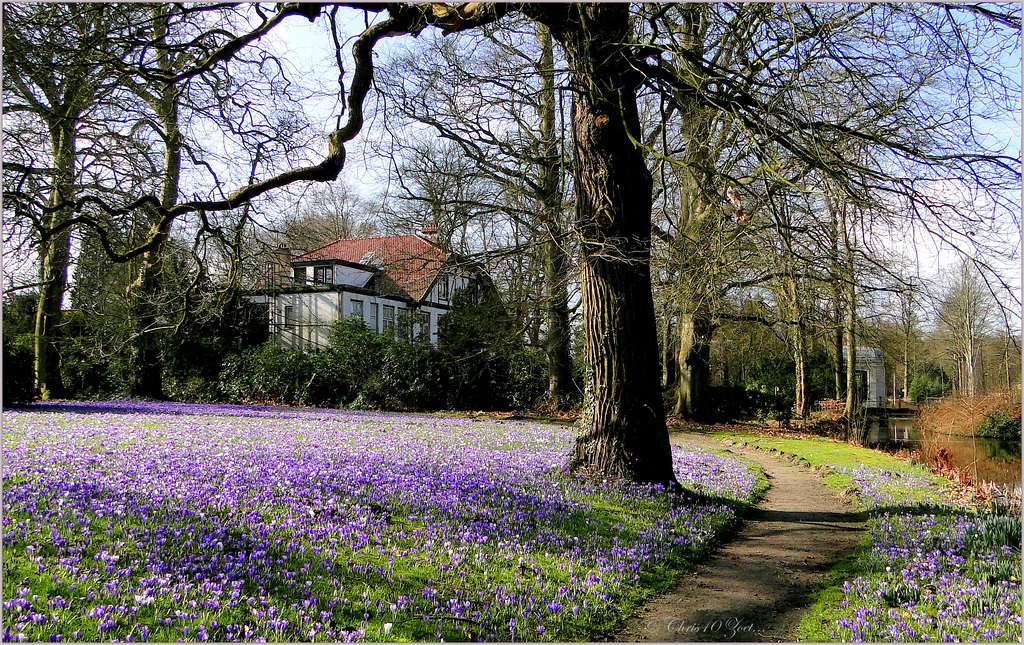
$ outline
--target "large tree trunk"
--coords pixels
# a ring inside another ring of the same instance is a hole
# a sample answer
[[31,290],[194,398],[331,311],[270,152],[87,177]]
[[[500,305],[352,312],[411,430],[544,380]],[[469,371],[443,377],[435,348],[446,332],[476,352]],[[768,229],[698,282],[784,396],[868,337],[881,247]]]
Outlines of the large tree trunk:
[[673,315],[674,304],[670,298],[663,309],[661,335],[662,365],[662,388],[670,388],[676,385],[678,378],[678,372],[676,354],[676,344],[674,340],[675,328],[673,324],[674,313]]
[[599,4],[571,5],[566,21],[551,30],[565,48],[573,91],[573,137],[576,160],[576,218],[582,246],[582,302],[587,364],[586,397],[580,432],[566,468],[596,477],[665,484],[676,483],[661,394],[656,323],[650,278],[652,178],[637,142],[641,139],[636,100],[637,74],[629,63],[626,46],[629,26],[629,4]]
[[[35,364],[35,380],[40,397],[46,400],[65,397],[66,393],[62,380],[61,357],[55,338],[58,333],[61,322],[63,293],[67,285],[67,269],[70,252],[70,231],[65,231],[48,239],[40,246],[41,256],[41,282],[34,334]],[[50,219],[52,225],[56,217]]]
[[798,285],[795,278],[791,274],[786,280],[785,289],[793,319],[792,332],[792,352],[795,365],[795,414],[802,419],[808,418],[810,414],[810,400],[808,394],[807,354],[807,342],[803,308]]
[[[40,397],[44,400],[64,397],[66,393],[62,380],[61,355],[54,339],[58,333],[62,315],[62,302],[68,279],[67,271],[70,255],[71,234],[68,228],[54,235],[43,239],[40,245],[40,272],[41,282],[34,334],[35,364],[35,380]],[[50,134],[56,169],[49,206],[54,206],[71,197],[74,173],[76,119],[55,117],[50,126]],[[67,215],[66,208],[53,211],[46,219],[51,230],[65,222]]]
[[[154,224],[149,233],[157,238],[155,246],[143,255],[139,274],[128,288],[128,297],[131,332],[128,347],[128,366],[127,383],[129,395],[160,399],[164,398],[162,375],[163,365],[160,334],[158,334],[162,288],[163,261],[170,232],[171,221],[154,215]],[[178,102],[179,88],[167,84],[158,95],[148,99],[160,117],[165,146],[161,206],[167,210],[177,204],[181,162],[182,139],[178,118]],[[169,9],[159,7],[155,12],[155,39],[162,43],[168,28]],[[157,65],[168,73],[173,68],[167,47],[158,47]]]
[[[128,287],[130,338],[127,347],[127,367],[126,382],[129,395],[157,399],[163,399],[161,343],[157,330],[159,326],[159,299],[161,295],[160,282],[163,264],[162,257],[164,244],[162,240],[155,248],[144,254],[138,276]],[[166,234],[161,234],[161,239],[166,240]]]
[[568,262],[562,240],[562,201],[560,156],[558,144],[553,42],[550,29],[538,23],[538,36],[541,46],[540,69],[541,85],[539,117],[542,162],[540,170],[540,190],[542,214],[542,229],[546,237],[544,242],[545,318],[546,325],[544,343],[549,379],[547,396],[551,403],[560,408],[566,405],[575,388],[572,383],[569,322],[569,300],[566,276]]
[[856,413],[858,409],[858,396],[859,392],[856,371],[856,303],[855,268],[853,253],[853,245],[851,231],[853,223],[847,221],[847,206],[844,202],[839,209],[839,224],[844,248],[843,271],[843,276],[845,287],[845,313],[844,332],[846,352],[846,395],[845,416],[849,424],[850,438],[854,436],[854,425]]
[[545,263],[547,271],[546,282],[546,325],[544,345],[548,367],[548,398],[559,406],[566,404],[575,390],[572,380],[572,364],[570,346],[568,291],[565,278],[568,263],[559,241],[549,240],[546,243]]
[[676,390],[676,400],[674,413],[690,420],[704,420],[707,416],[705,400],[710,386],[710,361],[711,339],[715,327],[707,316],[692,314],[680,314],[677,325],[679,378]]
[[[711,312],[720,309],[721,270],[713,259],[692,250],[695,246],[713,244],[721,212],[709,200],[707,190],[714,180],[708,170],[716,166],[720,153],[712,151],[711,145],[717,115],[702,104],[697,91],[678,95],[680,128],[686,140],[685,159],[687,164],[680,174],[680,212],[678,218],[680,229],[675,245],[676,253],[684,254],[682,268],[676,275],[680,305],[676,331],[678,376],[674,413],[690,420],[706,420],[709,416],[706,406],[711,376],[710,361],[711,339],[716,326],[712,322]],[[701,3],[687,3],[679,7],[678,40],[683,53],[681,71],[695,89],[706,74],[698,62],[704,60],[708,31],[708,7]]]
[[807,353],[805,330],[802,321],[794,325],[793,350],[795,365],[795,414],[802,419],[807,419],[810,415],[811,402],[808,392]]

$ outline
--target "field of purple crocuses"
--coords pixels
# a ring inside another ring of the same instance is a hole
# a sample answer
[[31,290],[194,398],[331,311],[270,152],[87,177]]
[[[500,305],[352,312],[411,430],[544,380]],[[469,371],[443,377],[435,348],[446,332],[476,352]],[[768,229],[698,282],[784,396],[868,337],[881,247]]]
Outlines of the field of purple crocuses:
[[878,467],[867,466],[842,469],[855,485],[862,503],[872,514],[871,526],[872,547],[865,556],[868,574],[843,583],[843,609],[832,636],[838,642],[1021,642],[1021,517],[1007,513],[978,513],[947,503],[931,478],[886,470]]
[[526,423],[277,408],[117,402],[38,405],[5,412],[3,424],[3,605],[4,641],[204,641],[589,640],[598,637],[651,588],[668,583],[674,570],[709,546],[709,539],[734,521],[736,502],[752,498],[755,488],[754,474],[738,460],[675,448],[677,476],[692,491],[684,496],[667,495],[656,487],[601,485],[563,475],[559,469],[574,437],[574,430]]

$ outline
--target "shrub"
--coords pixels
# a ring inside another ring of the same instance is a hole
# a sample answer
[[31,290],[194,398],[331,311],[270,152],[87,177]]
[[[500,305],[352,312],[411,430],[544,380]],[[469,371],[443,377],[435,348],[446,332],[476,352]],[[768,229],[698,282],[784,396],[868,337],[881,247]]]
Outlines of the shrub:
[[[220,395],[234,402],[250,401],[321,406],[345,405],[360,408],[389,409],[452,409],[503,410],[528,408],[546,389],[546,363],[542,351],[526,348],[503,316],[498,301],[484,297],[480,303],[467,296],[456,296],[455,308],[440,323],[438,348],[402,329],[380,334],[366,327],[361,320],[352,318],[336,321],[331,332],[329,349],[310,353],[280,348],[269,342],[253,351],[233,353],[224,359],[218,390]],[[192,387],[201,396],[210,396]]]
[[3,357],[2,382],[3,402],[4,406],[18,405],[32,402],[37,396],[34,380],[34,353],[29,349],[4,336],[3,341]]
[[381,380],[383,374],[394,367],[384,367],[386,355],[390,346],[397,343],[389,334],[377,334],[358,319],[349,318],[338,321],[333,325],[330,336],[330,346],[326,353],[336,364],[336,373],[341,382],[339,386],[339,394],[346,403],[359,398],[359,407],[389,407],[385,384]]
[[448,371],[443,356],[429,344],[420,343],[408,344],[394,341],[385,348],[380,377],[373,383],[380,389],[376,394],[377,398],[382,400],[390,398],[394,403],[393,407],[438,409],[447,405],[445,384],[448,378]]
[[237,402],[252,401],[280,404],[293,404],[327,406],[340,404],[342,397],[341,382],[329,356],[323,356],[324,352],[305,353],[297,349],[278,348],[271,341],[252,351],[230,354],[225,358],[220,380],[220,392],[229,400]]
[[496,293],[491,290],[476,291],[464,290],[457,293],[453,301],[453,310],[441,319],[439,326],[439,344],[437,349],[447,369],[447,405],[452,408],[483,410],[524,409],[530,407],[546,388],[546,379],[541,356],[525,347],[520,332],[505,311]]
[[995,412],[985,416],[984,422],[977,432],[977,436],[1019,441],[1021,438],[1021,417],[1012,418],[1000,409]]
[[170,399],[176,401],[183,401],[199,403],[219,403],[223,398],[223,393],[220,389],[216,380],[212,381],[197,375],[191,376],[182,376],[165,372],[163,384],[165,395]]
[[119,355],[116,350],[118,343],[112,340],[108,329],[104,328],[101,320],[80,309],[64,311],[63,320],[57,340],[61,357],[61,369],[62,381],[69,397],[79,399],[104,399],[124,392],[124,355]]
[[[770,353],[764,355],[748,368],[744,384],[746,390],[759,392],[782,400],[778,402],[768,399],[757,399],[762,403],[778,409],[776,416],[780,415],[783,405],[791,408],[795,403],[796,382],[795,363],[788,355]],[[762,418],[768,418],[767,409]]]
[[445,391],[446,371],[440,356],[430,344],[424,341],[401,342],[389,334],[377,334],[356,320],[339,322],[332,336],[332,346],[328,353],[333,359],[349,393],[351,406],[362,408],[389,409],[435,409],[445,404]]
[[511,353],[509,357],[509,378],[502,396],[513,409],[522,410],[529,408],[546,393],[548,384],[547,360],[543,350],[536,348],[524,348],[519,351]]
[[952,387],[951,383],[943,378],[943,374],[925,373],[914,377],[909,388],[908,395],[911,401],[919,401],[924,398],[933,398],[942,396],[948,392]]
[[707,396],[707,412],[709,421],[725,422],[748,418],[773,419],[785,424],[790,420],[792,413],[792,404],[781,396],[756,390],[739,387],[710,387]]
[[333,353],[329,351],[316,351],[305,355],[302,364],[303,375],[308,373],[308,379],[302,384],[297,384],[296,393],[296,402],[305,405],[321,407],[332,407],[344,404],[351,395],[351,391],[344,379],[343,367],[337,362]]
[[117,360],[99,356],[88,347],[88,341],[79,337],[66,339],[62,342],[61,376],[68,398],[101,400],[124,393],[123,369]]

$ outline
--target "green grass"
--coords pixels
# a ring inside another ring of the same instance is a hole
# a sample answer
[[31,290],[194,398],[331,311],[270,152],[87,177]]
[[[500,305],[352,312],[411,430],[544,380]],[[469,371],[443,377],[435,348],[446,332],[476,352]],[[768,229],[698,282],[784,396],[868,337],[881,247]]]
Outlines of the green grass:
[[[867,621],[882,620],[889,626],[907,621],[896,630],[899,640],[958,638],[994,641],[1019,640],[1020,625],[993,619],[993,607],[1008,605],[1019,614],[1021,517],[961,508],[937,499],[935,493],[953,485],[948,480],[931,474],[922,464],[909,462],[883,452],[823,438],[793,438],[764,436],[751,433],[715,432],[711,435],[793,455],[821,468],[825,485],[839,493],[854,493],[854,501],[868,511],[869,527],[852,552],[830,570],[813,592],[813,604],[790,636],[801,642],[829,642],[850,637],[850,630],[836,630],[839,620],[852,620],[858,611],[869,611]],[[894,539],[924,553],[944,551],[956,552],[952,561],[941,560],[942,571],[953,572],[968,586],[975,585],[978,591],[942,590],[943,583],[927,584],[928,578],[907,578],[899,570],[908,560],[888,560],[885,546],[876,554],[875,534],[889,541]],[[884,486],[884,505],[861,494],[850,473],[855,470],[879,473],[877,477],[860,481],[868,487]],[[844,584],[858,580],[872,591],[867,594],[845,593]],[[865,632],[870,640],[893,640],[881,627]],[[960,618],[942,618],[959,599],[964,604]],[[1001,587],[1008,584],[1017,589],[1016,600],[1009,600]],[[950,543],[949,537],[966,525],[975,527]],[[925,531],[915,518],[931,518],[933,530]],[[994,556],[1000,548],[1011,548],[1011,553]],[[890,528],[880,531],[880,522],[886,522]],[[898,611],[896,619],[882,617]],[[999,626],[1006,632],[993,633]],[[918,631],[906,633],[910,626]]]
[[[940,488],[953,485],[949,480],[932,474],[921,463],[912,463],[887,453],[825,438],[798,438],[774,437],[750,433],[722,432],[710,432],[710,436],[737,441],[742,440],[763,450],[774,449],[778,451],[796,455],[810,463],[811,467],[818,466],[853,468],[859,466],[876,466],[892,472],[930,477]],[[838,492],[844,492],[852,483],[849,477],[840,473],[825,474],[822,481],[831,489]]]
[[872,545],[871,535],[865,532],[858,541],[853,551],[832,567],[823,580],[817,585],[812,593],[813,602],[811,607],[796,627],[793,636],[794,640],[800,642],[830,642],[834,639],[833,628],[839,619],[849,614],[849,610],[841,605],[845,598],[842,586],[844,582],[865,574],[869,555]]

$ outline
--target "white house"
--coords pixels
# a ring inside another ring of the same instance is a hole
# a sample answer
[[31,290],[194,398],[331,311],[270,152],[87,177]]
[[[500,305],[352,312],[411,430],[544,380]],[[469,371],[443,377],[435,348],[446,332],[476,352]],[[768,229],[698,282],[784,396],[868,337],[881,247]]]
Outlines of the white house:
[[280,249],[282,257],[270,266],[261,288],[247,297],[250,301],[266,306],[272,336],[280,346],[303,349],[327,348],[332,324],[343,317],[356,317],[378,333],[397,327],[410,330],[413,336],[425,338],[436,344],[439,318],[450,310],[453,294],[473,284],[491,285],[479,265],[460,260],[436,245],[436,227],[424,227],[418,234],[339,240],[313,251],[294,255],[286,249]]
[[[860,380],[865,407],[873,408],[884,407],[888,404],[888,397],[886,387],[886,375],[882,350],[874,347],[857,346],[855,352],[854,368]],[[849,360],[845,346],[843,352],[844,360]]]

